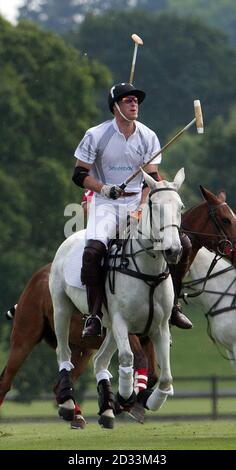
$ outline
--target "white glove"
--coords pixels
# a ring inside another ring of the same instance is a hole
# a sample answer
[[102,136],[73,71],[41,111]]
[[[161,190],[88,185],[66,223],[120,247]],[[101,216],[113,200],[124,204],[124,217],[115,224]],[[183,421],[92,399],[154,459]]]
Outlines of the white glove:
[[122,195],[123,191],[119,186],[110,184],[108,185],[104,185],[101,189],[100,194],[104,197],[110,199],[116,200],[117,199]]

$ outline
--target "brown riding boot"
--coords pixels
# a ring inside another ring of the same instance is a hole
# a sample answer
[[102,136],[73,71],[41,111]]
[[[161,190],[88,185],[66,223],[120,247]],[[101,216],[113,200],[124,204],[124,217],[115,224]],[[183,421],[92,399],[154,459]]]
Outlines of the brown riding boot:
[[81,273],[81,280],[86,285],[88,306],[90,314],[86,321],[82,335],[82,337],[95,336],[101,336],[102,332],[102,327],[101,323],[102,315],[101,309],[103,300],[104,286],[104,270],[102,264],[104,258],[106,254],[106,248],[104,244],[97,240],[89,240],[85,248],[83,256],[83,263]]
[[182,286],[182,281],[188,269],[189,265],[189,261],[192,247],[191,242],[187,235],[183,233],[181,233],[180,237],[183,250],[182,256],[178,264],[169,266],[170,271],[172,278],[175,294],[175,299],[170,320],[170,323],[182,329],[191,329],[193,326],[192,322],[184,315],[181,305],[177,302],[180,295]]
[[185,329],[191,329],[193,326],[192,322],[186,317],[182,311],[182,307],[181,306],[179,303],[177,303],[173,305],[170,321],[171,325],[177,326],[178,328]]
[[89,312],[92,312],[86,320],[82,334],[82,337],[95,336],[101,336],[102,332],[102,327],[101,323],[102,315],[101,309],[103,298],[103,287],[99,285],[91,287],[92,286],[86,286],[87,292],[87,297],[89,309]]

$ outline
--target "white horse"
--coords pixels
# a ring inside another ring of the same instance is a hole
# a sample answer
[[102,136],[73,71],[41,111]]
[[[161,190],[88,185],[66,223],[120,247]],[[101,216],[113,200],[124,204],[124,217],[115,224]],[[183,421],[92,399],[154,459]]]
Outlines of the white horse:
[[[236,269],[232,266],[223,258],[219,259],[210,274],[209,279],[205,282],[205,278],[215,256],[216,255],[203,247],[198,253],[190,268],[190,272],[191,278],[195,281],[192,285],[193,291],[204,289],[203,293],[199,297],[207,311],[206,315],[208,319],[210,327],[210,333],[214,340],[224,346],[235,370],[236,370]],[[189,290],[186,286],[191,286],[191,282],[185,284],[184,292],[188,294]]]
[[[118,348],[119,358],[119,389],[118,396],[122,405],[133,401],[133,354],[129,345],[128,333],[148,334],[152,340],[154,345],[161,371],[158,385],[151,395],[143,398],[148,409],[157,410],[173,392],[169,352],[170,336],[168,323],[173,305],[174,299],[174,294],[172,281],[168,271],[167,263],[177,263],[180,258],[182,249],[179,237],[179,229],[181,222],[181,212],[183,205],[178,191],[184,179],[184,169],[180,169],[176,175],[173,182],[162,181],[158,182],[144,172],[144,177],[151,191],[142,213],[142,217],[132,238],[128,239],[125,245],[125,258],[129,260],[129,270],[120,268],[115,274],[115,294],[110,292],[108,279],[106,283],[107,309],[103,307],[103,324],[107,329],[106,337],[94,360],[94,367],[98,385],[100,412],[100,418],[99,423],[106,427],[113,427],[114,413],[113,399],[110,387],[110,374],[108,370],[110,359]],[[57,357],[60,371],[61,389],[61,396],[59,402],[62,409],[73,407],[73,396],[70,392],[72,386],[68,380],[68,373],[74,367],[71,363],[71,353],[68,342],[71,313],[74,313],[73,304],[82,314],[89,314],[85,290],[70,286],[65,280],[65,265],[74,249],[83,250],[85,239],[84,232],[78,232],[67,239],[59,248],[54,259],[51,269],[49,284],[54,310],[54,319],[57,342]]]

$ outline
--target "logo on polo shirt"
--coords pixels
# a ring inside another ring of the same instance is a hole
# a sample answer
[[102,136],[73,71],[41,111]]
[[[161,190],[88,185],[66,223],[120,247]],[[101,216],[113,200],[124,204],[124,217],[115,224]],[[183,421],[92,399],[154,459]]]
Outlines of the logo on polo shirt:
[[118,165],[120,166],[110,165],[109,167],[109,171],[132,171],[133,169],[133,167],[131,166],[124,166]]

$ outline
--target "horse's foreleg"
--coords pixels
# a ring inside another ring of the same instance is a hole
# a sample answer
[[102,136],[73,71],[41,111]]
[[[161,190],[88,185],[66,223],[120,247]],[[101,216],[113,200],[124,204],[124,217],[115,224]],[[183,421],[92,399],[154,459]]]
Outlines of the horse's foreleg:
[[232,348],[232,351],[226,350],[231,363],[235,371],[236,371],[236,344],[234,344]]
[[153,344],[149,337],[145,338],[143,339],[145,340],[141,340],[141,344],[143,352],[146,356],[148,361],[148,380],[147,387],[149,388],[153,388],[156,384],[158,380],[157,367],[157,361],[155,352]]
[[69,333],[72,311],[72,304],[71,306],[68,298],[68,301],[63,297],[60,302],[57,298],[54,304],[54,320],[55,332],[57,340],[57,346],[56,351],[57,355],[57,359],[59,367],[59,371],[65,369],[69,371],[73,369],[73,365],[71,362],[71,351],[69,345]]
[[[87,368],[88,364],[94,353],[94,349],[84,349],[73,344],[71,344],[72,361],[74,368],[71,372],[71,379],[73,384]],[[84,429],[86,425],[86,422],[83,416],[82,411],[78,402],[75,402],[74,413],[74,418],[71,423],[71,428],[75,429],[80,428]]]
[[64,296],[66,295],[62,293],[55,295],[52,295],[54,310],[54,320],[55,332],[57,340],[57,347],[56,351],[59,368],[59,381],[55,388],[56,396],[59,407],[59,414],[63,419],[71,421],[74,417],[75,403],[74,390],[70,375],[70,372],[74,367],[71,361],[71,351],[69,345],[69,333],[71,317],[74,309],[70,301]]
[[113,355],[117,348],[114,338],[113,333],[111,330],[107,330],[107,333],[105,338],[102,344],[99,349],[96,353],[93,359],[94,367],[94,372],[96,376],[97,382],[102,379],[107,379],[111,378],[111,375],[108,370],[111,359]]
[[152,335],[151,339],[152,339],[158,358],[158,360],[160,367],[160,376],[158,385],[151,394],[146,396],[146,401],[145,406],[152,411],[160,409],[166,400],[169,395],[173,395],[172,378],[170,366],[170,339],[169,326],[167,321],[166,323],[162,325],[160,330]]
[[115,401],[114,396],[112,392],[110,380],[111,376],[112,377],[108,370],[109,365],[112,357],[117,348],[112,331],[108,330],[105,338],[100,348],[94,357],[94,371],[96,376],[97,382],[98,399],[99,409],[99,413],[100,417],[98,421],[100,425],[106,428],[113,428],[115,415],[114,413],[115,409]]
[[147,388],[148,376],[148,360],[143,350],[139,339],[136,335],[130,334],[129,333],[129,338],[130,346],[134,356],[134,389],[136,394],[138,394],[142,389],[146,389]]
[[[79,377],[84,373],[88,366],[88,365],[94,354],[94,349],[87,349],[75,346],[76,345],[71,345],[72,358],[72,362],[74,366],[74,368],[71,372],[71,379],[73,383],[74,384]],[[76,402],[75,409],[76,407],[75,412],[78,414],[82,414],[80,407]]]
[[112,329],[113,333],[117,346],[118,350],[119,362],[119,387],[118,398],[122,407],[128,399],[129,405],[133,404],[135,400],[135,396],[133,388],[134,383],[133,376],[133,354],[130,346],[128,334],[128,329],[126,324],[122,316],[118,314],[113,316],[112,325]]
[[34,322],[28,312],[27,308],[22,308],[18,304],[14,320],[14,324],[10,340],[10,351],[6,366],[3,371],[0,377],[0,406],[2,403],[6,394],[11,388],[12,383],[15,376],[29,354],[37,343],[39,342],[43,335],[43,326],[44,328],[43,316],[39,315],[35,311]]
[[144,389],[151,388],[156,384],[158,379],[156,371],[156,360],[155,353],[153,345],[151,341],[148,337],[141,339],[135,335],[129,333],[129,338],[131,349],[134,355],[134,388],[136,393],[138,393]]

